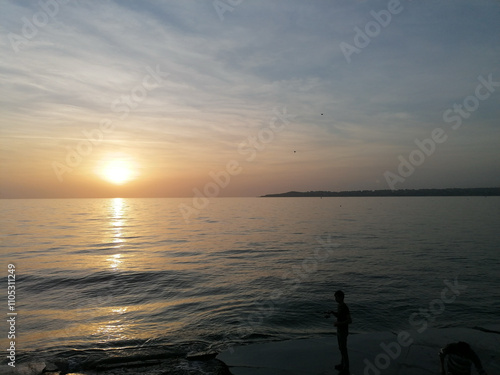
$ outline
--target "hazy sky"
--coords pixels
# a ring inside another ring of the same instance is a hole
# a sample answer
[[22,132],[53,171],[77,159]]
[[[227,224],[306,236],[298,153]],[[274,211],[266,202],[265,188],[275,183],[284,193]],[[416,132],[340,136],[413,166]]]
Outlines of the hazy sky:
[[0,65],[1,197],[193,196],[197,193],[209,196],[251,196],[288,191],[428,188],[500,186],[500,0],[449,1],[263,0],[103,1],[64,0],[0,1]]

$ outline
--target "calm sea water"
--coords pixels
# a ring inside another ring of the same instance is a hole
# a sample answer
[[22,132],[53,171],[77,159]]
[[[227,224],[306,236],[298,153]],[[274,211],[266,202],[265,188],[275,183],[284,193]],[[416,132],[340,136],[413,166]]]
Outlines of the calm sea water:
[[[410,317],[421,309],[429,310],[425,321],[432,327],[484,327],[497,323],[500,306],[500,235],[500,197],[421,197],[413,198],[216,198],[187,224],[178,208],[181,203],[191,204],[191,199],[119,199],[1,200],[1,266],[3,289],[7,289],[7,264],[16,266],[16,345],[18,362],[55,358],[64,359],[75,369],[90,368],[104,358],[135,358],[139,356],[182,356],[191,351],[221,350],[232,345],[260,341],[320,336],[333,333],[332,321],[324,318],[322,311],[335,308],[333,292],[343,289],[354,320],[351,330],[356,333],[416,328]],[[451,283],[460,292],[452,302],[442,303],[442,291]],[[5,322],[0,328],[0,341],[7,348],[7,326]],[[4,294],[3,313],[7,313],[7,298]]]

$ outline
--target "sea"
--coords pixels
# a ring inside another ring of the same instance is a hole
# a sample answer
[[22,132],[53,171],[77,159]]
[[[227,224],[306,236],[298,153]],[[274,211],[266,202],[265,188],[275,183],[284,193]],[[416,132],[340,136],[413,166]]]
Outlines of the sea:
[[[334,336],[333,320],[326,317],[325,311],[336,309],[334,291],[342,290],[352,315],[351,334],[433,328],[463,327],[487,330],[499,323],[500,299],[500,197],[336,197],[252,198],[212,198],[201,205],[189,198],[133,199],[51,199],[1,200],[0,230],[2,299],[0,313],[5,317],[0,325],[1,368],[23,375],[40,374],[42,369],[81,374],[215,374],[219,372],[211,361],[206,366],[197,359],[251,343]],[[187,207],[196,212],[188,218],[185,213]]]

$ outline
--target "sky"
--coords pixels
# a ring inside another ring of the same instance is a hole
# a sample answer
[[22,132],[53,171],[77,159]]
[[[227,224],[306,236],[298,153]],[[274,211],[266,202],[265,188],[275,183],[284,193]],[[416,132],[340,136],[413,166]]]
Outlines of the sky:
[[0,198],[121,197],[210,197],[252,196],[289,191],[497,187],[500,183],[500,0],[458,1],[266,0],[100,1],[67,0],[1,1],[0,6]]

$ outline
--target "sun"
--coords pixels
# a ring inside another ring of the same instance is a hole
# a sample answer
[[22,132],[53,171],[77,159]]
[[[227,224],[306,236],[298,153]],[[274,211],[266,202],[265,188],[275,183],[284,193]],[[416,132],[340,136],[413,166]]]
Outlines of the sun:
[[119,160],[114,160],[109,162],[103,169],[103,175],[105,179],[112,183],[120,185],[126,182],[131,180],[132,172],[126,162]]
[[131,181],[135,179],[137,174],[135,169],[133,163],[127,160],[123,159],[113,159],[105,162],[99,172],[100,176],[105,180],[112,183],[117,185],[121,185]]

